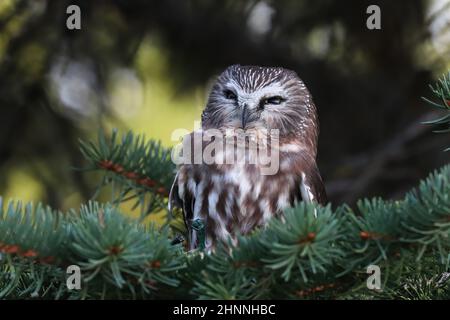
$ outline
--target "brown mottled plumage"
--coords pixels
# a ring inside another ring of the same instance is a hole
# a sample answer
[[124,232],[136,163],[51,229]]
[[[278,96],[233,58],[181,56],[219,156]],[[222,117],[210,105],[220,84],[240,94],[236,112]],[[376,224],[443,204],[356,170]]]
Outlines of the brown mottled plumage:
[[[214,162],[186,163],[181,165],[173,185],[169,201],[171,206],[178,206],[182,208],[190,235],[190,249],[197,247],[198,243],[196,231],[191,228],[192,220],[203,219],[206,226],[206,249],[214,248],[217,241],[235,240],[236,233],[246,234],[258,226],[266,224],[270,218],[281,214],[283,209],[300,201],[316,201],[323,204],[327,201],[324,187],[316,163],[317,143],[319,130],[316,110],[309,92],[295,72],[282,68],[273,68],[234,65],[227,68],[218,78],[212,89],[205,109],[202,115],[202,129],[185,137],[185,145],[205,151],[216,138],[202,140],[207,131],[216,130],[231,139],[222,143],[223,148],[212,153]],[[264,151],[269,155],[277,155],[279,160],[276,172],[269,174],[262,172],[265,163],[249,161]],[[237,146],[239,135],[237,128],[250,133],[245,143]],[[233,164],[223,163],[230,156],[235,160]],[[276,136],[268,135],[274,129],[279,131]],[[259,142],[258,147],[254,148],[249,141]],[[242,149],[246,153],[238,153]]]

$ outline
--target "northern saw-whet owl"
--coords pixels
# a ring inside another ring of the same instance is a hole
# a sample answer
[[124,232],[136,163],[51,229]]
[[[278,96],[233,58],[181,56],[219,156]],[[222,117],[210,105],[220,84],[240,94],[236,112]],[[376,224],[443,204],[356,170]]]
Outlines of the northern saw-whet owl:
[[[188,239],[189,249],[196,249],[199,245],[198,229],[193,227],[193,222],[199,219],[204,223],[204,245],[207,250],[212,250],[219,242],[236,241],[236,234],[246,234],[259,226],[264,226],[272,216],[281,216],[284,208],[292,206],[301,201],[324,204],[327,200],[324,186],[316,162],[317,145],[319,129],[316,109],[311,96],[305,85],[295,72],[284,68],[232,65],[219,76],[212,88],[205,108],[202,114],[201,129],[185,137],[185,142],[195,151],[190,153],[189,160],[180,165],[169,197],[169,210],[176,206],[182,209],[185,223],[189,234]],[[198,161],[193,160],[194,153],[206,151],[209,145],[217,139],[217,133],[223,133],[223,149],[217,148],[210,153],[214,161],[206,161],[202,158]],[[257,159],[260,153],[277,156],[277,166],[268,173],[263,171],[268,165]],[[214,137],[209,136],[205,140],[205,132],[214,131]]]

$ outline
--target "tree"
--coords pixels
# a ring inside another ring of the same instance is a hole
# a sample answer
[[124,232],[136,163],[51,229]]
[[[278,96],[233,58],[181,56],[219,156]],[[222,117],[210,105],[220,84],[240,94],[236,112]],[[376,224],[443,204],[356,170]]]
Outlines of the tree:
[[[13,172],[26,172],[43,186],[42,200],[54,207],[61,208],[66,198],[76,190],[85,201],[91,194],[94,177],[66,168],[83,166],[83,159],[78,151],[77,138],[92,139],[92,129],[102,126],[114,116],[114,109],[101,98],[107,95],[112,74],[119,68],[130,68],[143,83],[150,70],[158,67],[155,62],[141,65],[136,61],[150,42],[167,60],[165,73],[180,95],[205,84],[212,76],[234,63],[282,66],[295,70],[308,86],[318,107],[321,126],[319,167],[328,185],[329,196],[335,202],[346,202],[352,205],[361,196],[399,197],[432,169],[447,163],[443,156],[420,158],[421,151],[438,153],[444,142],[413,126],[415,135],[409,139],[403,139],[409,128],[406,123],[417,125],[424,111],[417,96],[423,95],[435,72],[443,72],[449,47],[439,54],[429,50],[431,38],[428,25],[445,13],[443,9],[428,19],[426,14],[432,0],[410,0],[407,4],[398,1],[380,0],[376,2],[382,10],[382,31],[366,29],[367,8],[374,3],[368,0],[352,0],[344,5],[336,1],[296,0],[261,1],[255,0],[192,1],[118,0],[101,1],[81,0],[38,1],[30,0],[13,0],[0,2],[0,174],[6,178],[0,179],[0,194],[9,191],[9,175]],[[79,74],[93,80],[87,84],[98,98],[82,110],[68,107],[54,89],[52,75],[59,70],[69,70],[73,63]],[[248,21],[262,1],[272,7],[271,28],[257,34]],[[68,7],[75,4],[81,8],[81,29],[67,30]],[[402,152],[392,153],[386,146],[397,137],[401,138],[395,149]],[[347,192],[352,184],[357,184],[359,191]],[[380,161],[377,156],[381,153],[386,155]],[[373,168],[370,173],[362,168]]]
[[[110,185],[112,197],[111,203],[90,202],[78,209],[63,213],[44,206],[10,202],[6,207],[0,204],[0,298],[41,298],[52,299],[81,298],[146,298],[255,299],[286,298],[303,299],[316,298],[349,299],[353,298],[450,299],[449,267],[450,260],[450,165],[445,166],[431,174],[400,201],[391,201],[378,198],[360,200],[355,210],[344,204],[335,209],[303,203],[285,211],[284,219],[272,219],[267,228],[256,230],[248,236],[240,236],[236,247],[231,243],[220,245],[213,254],[206,254],[199,250],[187,252],[182,245],[182,230],[179,214],[168,214],[163,227],[147,226],[123,216],[118,207],[119,203],[132,200],[141,207],[142,217],[167,207],[168,190],[175,169],[170,159],[170,150],[153,141],[129,132],[120,138],[115,130],[109,139],[101,132],[97,142],[81,142],[81,152],[91,164],[86,170],[101,170],[104,174],[98,189]],[[450,76],[445,76],[432,89],[437,101],[427,100],[434,106],[447,111],[446,115],[432,124],[449,125]],[[68,266],[80,266],[82,276],[80,289],[70,289],[66,284]],[[378,274],[368,275],[372,270],[380,270]],[[378,275],[379,281],[371,282]]]

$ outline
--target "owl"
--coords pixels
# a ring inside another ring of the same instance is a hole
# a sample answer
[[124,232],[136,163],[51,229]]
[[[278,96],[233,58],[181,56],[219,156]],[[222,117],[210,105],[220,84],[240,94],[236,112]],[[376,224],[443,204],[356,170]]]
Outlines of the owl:
[[181,207],[188,232],[188,245],[191,250],[201,246],[207,250],[213,250],[219,242],[236,243],[236,236],[247,234],[256,228],[264,226],[272,217],[281,216],[284,209],[302,201],[323,204],[327,201],[325,189],[316,162],[317,146],[319,129],[316,109],[309,91],[295,72],[284,68],[232,65],[219,76],[213,86],[201,117],[201,129],[193,132],[184,138],[183,153],[189,154],[180,165],[169,195],[169,211],[176,207]]

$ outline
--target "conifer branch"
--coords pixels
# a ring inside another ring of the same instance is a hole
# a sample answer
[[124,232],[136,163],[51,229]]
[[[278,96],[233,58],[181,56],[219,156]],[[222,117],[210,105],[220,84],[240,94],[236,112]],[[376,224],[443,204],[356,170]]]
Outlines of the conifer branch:
[[[433,100],[423,97],[423,100],[427,102],[431,106],[435,108],[444,112],[444,115],[439,118],[432,120],[424,122],[426,124],[437,126],[441,128],[434,131],[434,132],[439,133],[450,133],[450,70],[448,73],[443,75],[437,82],[434,86],[430,85],[430,89],[434,97]],[[450,151],[450,147],[444,150],[446,151]]]
[[[6,206],[0,201],[0,298],[90,299],[125,298],[258,299],[276,299],[352,298],[445,299],[450,297],[450,164],[433,173],[400,201],[387,201],[379,198],[359,200],[355,211],[344,204],[333,211],[330,205],[325,207],[302,203],[285,211],[283,217],[271,219],[267,226],[253,231],[250,235],[238,236],[237,244],[220,244],[213,253],[207,254],[200,250],[186,252],[181,244],[173,244],[169,227],[144,226],[139,221],[125,217],[117,207],[120,202],[135,199],[135,205],[141,207],[143,217],[151,212],[166,208],[168,191],[174,175],[174,166],[170,158],[170,149],[163,148],[160,143],[129,132],[119,139],[115,130],[109,139],[101,132],[97,143],[80,141],[81,151],[90,164],[85,170],[100,170],[104,174],[99,189],[109,186],[112,190],[111,203],[102,204],[90,202],[79,209],[63,213],[44,206],[11,202]],[[431,88],[438,102],[428,101],[435,107],[449,111],[450,89],[450,74]],[[366,287],[368,265],[377,265],[382,271],[383,287],[377,292]],[[79,266],[82,273],[82,287],[79,291],[66,286],[66,268],[71,265]],[[439,125],[450,125],[450,117],[444,117],[427,123]]]
[[85,158],[89,161],[89,166],[83,170],[101,170],[104,174],[97,191],[96,195],[107,186],[111,186],[112,202],[116,204],[125,201],[134,200],[134,207],[141,207],[142,218],[153,212],[167,209],[167,199],[173,177],[175,167],[171,159],[171,149],[163,148],[160,143],[152,140],[146,141],[145,136],[139,135],[135,136],[132,132],[125,133],[118,142],[117,130],[114,130],[108,139],[103,132],[99,131],[97,144],[89,142],[80,141],[80,149]]
[[[294,208],[286,210],[284,220],[273,218],[266,228],[257,230],[248,236],[239,236],[237,246],[230,243],[218,247],[213,254],[205,254],[199,251],[185,252],[182,245],[171,245],[167,228],[145,227],[138,222],[124,217],[115,206],[92,202],[78,210],[63,214],[41,205],[35,206],[11,203],[0,210],[0,275],[0,298],[30,297],[51,298],[184,298],[248,299],[291,298],[297,299],[362,297],[371,298],[397,293],[397,298],[405,294],[400,284],[415,277],[418,271],[439,267],[440,273],[448,272],[450,245],[450,166],[446,166],[431,175],[401,201],[385,201],[378,199],[360,201],[356,212],[344,205],[333,211],[330,206],[322,207],[309,204],[300,204]],[[386,281],[382,293],[368,290],[365,284],[367,277],[366,266],[377,263],[383,271],[382,276]],[[65,268],[72,264],[80,266],[83,276],[82,290],[69,290],[65,285]],[[428,295],[435,293],[441,297],[447,295],[449,286],[445,280],[437,290],[428,290]]]

